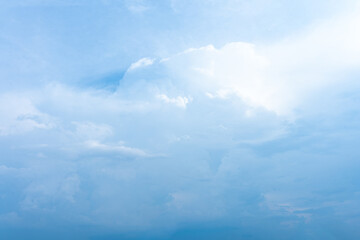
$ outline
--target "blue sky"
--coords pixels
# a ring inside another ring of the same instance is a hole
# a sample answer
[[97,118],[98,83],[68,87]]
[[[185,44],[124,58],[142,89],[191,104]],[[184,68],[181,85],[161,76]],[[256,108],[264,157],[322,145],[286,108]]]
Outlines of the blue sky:
[[360,85],[358,79],[360,75],[360,5],[354,0],[339,1],[227,0],[162,1],[120,0],[0,0],[0,235],[7,239],[279,239],[360,239],[360,233],[360,148]]

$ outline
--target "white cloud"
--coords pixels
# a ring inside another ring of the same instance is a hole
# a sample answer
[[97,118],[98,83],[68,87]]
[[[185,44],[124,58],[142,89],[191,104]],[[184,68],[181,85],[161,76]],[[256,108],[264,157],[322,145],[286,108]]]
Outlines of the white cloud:
[[172,98],[171,98],[164,94],[161,94],[157,95],[157,99],[158,98],[166,103],[174,104],[175,105],[182,108],[186,108],[187,104],[188,104],[192,101],[192,97],[183,97],[179,96]]
[[188,88],[192,91],[203,91],[208,97],[212,98],[216,97],[225,98],[230,95],[237,95],[248,104],[254,106],[261,106],[271,111],[274,111],[280,114],[286,111],[286,108],[280,99],[282,97],[277,85],[272,83],[272,81],[267,74],[270,67],[270,60],[257,52],[255,46],[251,44],[239,42],[230,43],[219,49],[209,46],[197,49],[186,50],[181,54],[175,56],[169,60],[164,62],[165,67],[169,69],[171,73],[171,77],[180,81],[186,81]]
[[39,111],[33,104],[30,99],[13,94],[8,94],[0,96],[0,135],[6,135],[19,134],[31,131],[35,129],[49,129],[54,127],[55,125],[50,116],[46,114]]
[[[353,12],[337,16],[312,25],[305,30],[273,44],[255,46],[249,43],[239,42],[229,43],[219,49],[210,45],[198,48],[191,48],[160,62],[164,67],[163,71],[167,73],[175,85],[180,86],[190,92],[202,92],[210,98],[226,98],[232,95],[237,96],[250,106],[264,108],[281,116],[294,117],[295,110],[300,107],[307,98],[322,88],[344,80],[341,76],[341,72],[360,68],[360,35],[357,29],[360,24],[360,8],[354,8]],[[174,103],[178,101],[165,95],[161,97],[164,101]]]
[[132,71],[136,69],[151,65],[154,63],[155,59],[147,58],[143,58],[134,63],[132,63],[128,69],[128,71]]
[[[331,136],[316,132],[317,138],[312,138],[312,130],[318,126],[308,119],[310,127],[299,124],[294,127],[278,115],[289,117],[302,103],[306,96],[334,80],[335,72],[358,67],[358,43],[336,35],[347,34],[358,41],[357,33],[342,32],[340,25],[355,29],[357,16],[350,16],[333,25],[326,21],[313,28],[279,43],[262,46],[239,42],[229,43],[219,49],[211,45],[200,48],[192,48],[158,62],[146,57],[132,64],[124,79],[131,83],[121,85],[116,93],[67,87],[53,84],[33,91],[34,98],[22,94],[1,97],[0,117],[0,135],[7,135],[39,129],[52,128],[53,122],[49,115],[57,117],[57,126],[44,134],[33,131],[28,138],[14,137],[15,141],[3,141],[2,152],[6,159],[0,167],[0,175],[9,186],[7,193],[16,192],[15,201],[26,210],[46,209],[68,219],[85,217],[95,224],[102,223],[109,226],[119,224],[125,226],[136,222],[136,226],[148,228],[163,227],[172,221],[176,224],[185,220],[202,220],[230,218],[229,222],[242,222],[237,220],[252,215],[256,217],[260,215],[289,217],[308,218],[307,212],[313,204],[303,204],[314,196],[296,197],[300,201],[284,198],[276,198],[265,194],[276,185],[279,192],[294,189],[304,196],[304,188],[314,191],[333,190],[332,182],[323,183],[313,180],[329,168],[329,156],[320,152],[330,144],[318,138],[331,139]],[[292,155],[285,156],[283,162],[278,162],[282,152],[291,152],[295,150],[308,152],[306,156]],[[341,166],[345,162],[343,152],[337,147],[334,153],[339,160],[335,167]],[[328,180],[339,178],[352,168],[346,167],[346,171],[334,172]],[[325,165],[309,155],[314,152],[327,161]],[[118,161],[118,156],[137,159],[134,161]],[[152,155],[147,152],[165,152],[164,155]],[[11,148],[13,143],[30,147],[18,146],[15,150]],[[116,143],[113,139],[124,139],[126,143],[122,142]],[[297,164],[302,159],[307,159],[306,164]],[[320,151],[314,151],[318,145],[322,145]],[[352,135],[356,133],[350,124]],[[319,182],[310,188],[311,182]],[[345,157],[353,154],[348,150]],[[339,45],[344,40],[347,46]]]
[[144,157],[146,157],[151,156],[142,150],[141,149],[124,146],[125,145],[121,142],[115,145],[104,144],[97,141],[87,141],[86,140],[85,145],[87,148],[99,151],[106,152],[120,153],[126,155]]

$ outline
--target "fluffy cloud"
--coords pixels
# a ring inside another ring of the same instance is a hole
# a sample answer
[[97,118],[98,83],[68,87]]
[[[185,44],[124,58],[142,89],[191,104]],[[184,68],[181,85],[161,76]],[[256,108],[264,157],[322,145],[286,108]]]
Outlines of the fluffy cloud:
[[[190,49],[162,58],[143,58],[129,66],[115,91],[58,83],[48,83],[36,88],[0,95],[0,148],[1,152],[0,173],[0,198],[4,203],[0,213],[0,221],[15,224],[21,221],[30,224],[36,219],[43,219],[66,225],[90,224],[92,228],[110,228],[109,232],[128,232],[134,229],[148,231],[160,229],[166,239],[179,229],[212,224],[236,229],[235,238],[265,238],[332,239],[326,231],[331,228],[339,232],[352,232],[356,235],[359,223],[355,206],[359,204],[358,141],[359,87],[346,75],[357,71],[360,63],[358,34],[354,31],[359,21],[356,8],[353,13],[318,23],[281,41],[266,44],[239,42],[230,42],[220,47],[209,45]],[[49,223],[45,220],[40,226],[48,227]]]
[[[217,97],[224,98],[236,96],[251,107],[260,107],[291,119],[295,117],[299,108],[304,110],[302,104],[323,89],[347,81],[340,75],[346,71],[355,71],[360,65],[359,53],[360,49],[360,36],[355,29],[359,22],[359,10],[357,6],[351,13],[341,14],[336,17],[317,22],[306,29],[289,36],[283,40],[270,44],[260,44],[256,45],[243,42],[232,42],[218,49],[211,45],[198,48],[191,48],[180,53],[163,59],[157,62],[152,59],[144,58],[130,66],[129,71],[139,66],[154,64],[152,74],[150,69],[145,70],[148,76],[142,74],[140,78],[156,78],[150,81],[160,85],[167,84],[164,88],[171,88],[175,94],[183,93],[193,95],[195,99],[200,94],[205,94],[211,98]],[[171,98],[161,93],[156,96],[167,102],[184,106],[181,99]],[[166,75],[167,81],[160,83],[157,78]],[[124,80],[129,79],[134,79],[131,74],[126,76]]]
[[160,61],[164,72],[169,74],[174,84],[183,87],[182,91],[206,93],[210,98],[218,97],[226,98],[232,95],[237,96],[250,106],[263,108],[281,115],[294,115],[296,109],[302,106],[303,102],[323,88],[346,81],[339,75],[345,71],[355,71],[360,65],[360,36],[355,30],[359,23],[358,11],[357,7],[352,13],[315,24],[307,30],[289,37],[279,43],[258,46],[242,42],[229,43],[218,49],[211,45],[199,48],[192,48],[174,56]]

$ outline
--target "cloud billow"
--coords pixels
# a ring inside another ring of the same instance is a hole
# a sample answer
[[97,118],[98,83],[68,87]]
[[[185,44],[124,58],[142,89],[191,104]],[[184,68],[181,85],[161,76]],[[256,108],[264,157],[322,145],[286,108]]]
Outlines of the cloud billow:
[[[228,41],[219,47],[205,41],[200,46],[178,50],[173,53],[133,57],[111,83],[111,91],[105,84],[89,85],[54,79],[32,85],[23,84],[7,89],[6,84],[2,84],[0,95],[0,201],[0,232],[10,239],[22,239],[28,233],[31,239],[43,239],[50,235],[60,239],[77,236],[81,239],[144,239],[145,235],[155,239],[354,239],[360,236],[358,229],[359,180],[358,173],[358,100],[359,36],[354,29],[359,20],[356,9],[314,24],[303,30],[271,43],[250,43],[246,41]],[[132,5],[127,2],[124,8],[134,18],[144,18],[158,7],[147,2],[137,1]],[[173,0],[170,8],[177,14],[186,7]],[[226,1],[225,7],[234,3]]]

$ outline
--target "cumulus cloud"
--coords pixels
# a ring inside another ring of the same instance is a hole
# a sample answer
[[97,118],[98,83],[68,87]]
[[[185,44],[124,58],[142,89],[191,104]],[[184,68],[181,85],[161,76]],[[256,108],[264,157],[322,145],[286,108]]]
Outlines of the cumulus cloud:
[[[169,232],[195,224],[208,224],[210,219],[213,224],[239,229],[234,238],[279,238],[279,233],[286,238],[301,233],[298,239],[309,239],[309,232],[319,234],[319,239],[332,239],[318,231],[319,226],[335,227],[338,231],[358,230],[357,206],[359,202],[358,185],[358,122],[358,86],[344,75],[358,71],[360,62],[359,37],[355,29],[359,22],[356,8],[351,14],[321,21],[282,40],[266,44],[262,43],[233,42],[195,47],[177,53],[155,58],[143,58],[130,65],[115,92],[63,83],[49,83],[22,91],[0,95],[0,149],[1,153],[0,174],[0,198],[9,208],[0,213],[0,221],[17,223],[19,219],[29,223],[35,219],[56,219],[61,223],[78,225],[87,224],[104,229],[110,228],[122,233],[133,229],[149,231],[156,229]],[[343,229],[338,223],[349,224]]]
[[[303,102],[322,88],[344,81],[338,75],[343,71],[358,69],[360,64],[359,53],[359,35],[355,30],[359,20],[358,7],[350,14],[342,15],[319,22],[298,33],[292,35],[281,41],[272,44],[262,45],[256,45],[244,42],[231,42],[218,49],[211,45],[198,48],[191,48],[173,56],[165,58],[158,63],[157,70],[167,74],[175,86],[181,87],[182,91],[195,92],[202,92],[211,98],[217,97],[224,98],[233,95],[237,96],[250,106],[263,108],[279,115],[293,117],[297,109],[301,107]],[[162,93],[157,96],[164,101],[183,106],[186,101],[179,98],[170,98]],[[145,58],[132,65],[131,69],[139,66],[153,64],[155,63]]]

